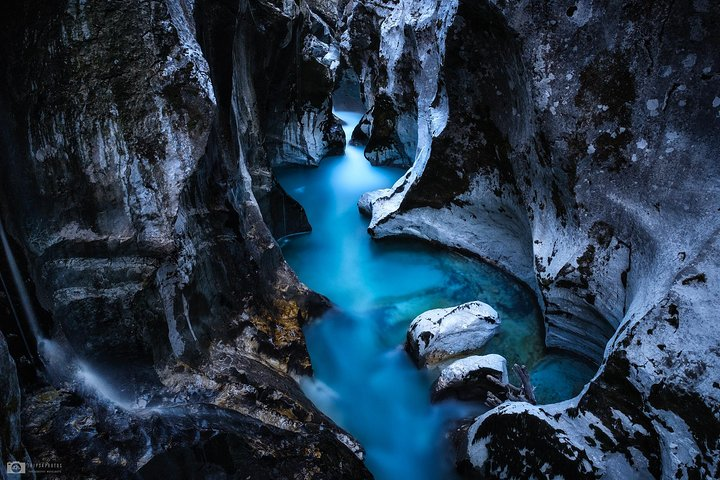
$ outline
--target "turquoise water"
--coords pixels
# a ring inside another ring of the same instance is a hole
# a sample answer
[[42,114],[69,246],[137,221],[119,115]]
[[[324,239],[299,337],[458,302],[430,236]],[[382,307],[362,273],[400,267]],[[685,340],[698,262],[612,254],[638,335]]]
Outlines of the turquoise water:
[[[286,259],[307,286],[327,296],[337,306],[304,329],[316,377],[303,381],[303,390],[328,416],[358,439],[366,450],[366,464],[378,480],[410,478],[420,480],[455,478],[447,433],[455,421],[486,411],[482,405],[449,401],[434,405],[429,402],[430,387],[437,373],[417,370],[402,348],[408,324],[415,316],[431,308],[446,307],[473,300],[482,300],[498,310],[502,323],[497,335],[479,353],[498,353],[506,357],[509,365],[522,362],[530,368],[539,402],[548,403],[573,397],[594,374],[594,367],[562,354],[547,355],[543,345],[542,321],[531,294],[506,275],[489,265],[412,240],[372,240],[366,232],[368,219],[359,214],[356,203],[363,192],[391,186],[405,171],[399,169],[373,167],[365,160],[361,147],[348,146],[343,156],[325,158],[318,168],[284,167],[274,172],[285,190],[304,206],[314,231],[309,234],[287,237],[280,242]],[[362,115],[350,112],[335,112],[344,121],[347,139]]]

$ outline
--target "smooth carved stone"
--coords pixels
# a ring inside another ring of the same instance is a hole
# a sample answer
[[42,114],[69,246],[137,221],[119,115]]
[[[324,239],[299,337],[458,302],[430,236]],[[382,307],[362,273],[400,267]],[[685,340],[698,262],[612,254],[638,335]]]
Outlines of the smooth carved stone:
[[[271,174],[273,162],[285,151],[309,164],[345,144],[344,134],[332,113],[333,70],[340,61],[334,33],[303,1],[282,10],[271,1],[237,2],[233,7],[214,1],[177,2],[107,1],[78,6],[32,0],[10,0],[0,31],[0,97],[0,215],[49,329],[91,366],[102,363],[113,375],[82,370],[83,383],[72,391],[32,388],[23,399],[23,437],[33,459],[58,460],[77,478],[221,477],[250,472],[258,478],[371,478],[361,460],[361,448],[306,399],[289,373],[310,373],[310,361],[299,323],[325,302],[304,287],[284,260],[274,238],[310,230],[303,208],[287,195]],[[19,410],[20,390],[11,360],[0,344],[0,455],[4,460],[21,459]],[[124,391],[171,404],[145,415],[115,412],[117,371],[133,373],[121,382]],[[218,462],[206,459],[205,450],[226,452]],[[51,369],[65,371],[65,355],[58,355]],[[85,425],[81,433],[71,427],[79,421]],[[0,319],[8,317],[0,305]]]
[[433,365],[450,358],[475,352],[489,341],[500,324],[497,312],[491,306],[479,301],[474,301],[450,308],[436,309],[425,312],[415,318],[411,324],[407,334],[406,349],[416,363],[421,366]]
[[362,215],[372,216],[372,206],[375,201],[380,197],[384,196],[388,196],[392,193],[392,189],[382,189],[379,190],[367,192],[362,195],[358,201],[357,205],[359,210]]
[[[719,138],[712,129],[720,106],[714,81],[719,76],[711,39],[720,36],[720,2],[675,3],[671,12],[646,8],[641,1],[577,2],[571,6],[550,2],[547,9],[527,9],[527,2],[488,2],[441,0],[437,2],[394,2],[358,2],[348,28],[350,50],[357,55],[353,66],[363,82],[367,110],[377,115],[373,93],[383,91],[409,111],[408,102],[416,108],[419,128],[415,163],[391,195],[372,201],[369,230],[375,238],[411,235],[488,258],[534,289],[545,316],[546,346],[569,350],[604,364],[600,373],[575,400],[549,407],[509,401],[480,418],[467,433],[457,468],[469,478],[521,478],[557,476],[568,478],[643,478],[680,477],[715,478],[719,476],[718,362],[706,359],[718,347],[717,298],[720,217],[718,213],[720,163],[707,161],[707,152],[718,152]],[[381,140],[399,135],[398,122],[373,120],[371,136]],[[657,25],[661,25],[665,41],[657,41]],[[422,33],[432,21],[433,36]]]
[[494,353],[482,356],[472,356],[456,360],[442,370],[440,376],[433,384],[431,398],[434,403],[446,398],[453,397],[463,400],[486,402],[489,392],[496,396],[504,396],[504,388],[488,379],[489,374],[506,385],[508,382],[507,362],[505,358]]

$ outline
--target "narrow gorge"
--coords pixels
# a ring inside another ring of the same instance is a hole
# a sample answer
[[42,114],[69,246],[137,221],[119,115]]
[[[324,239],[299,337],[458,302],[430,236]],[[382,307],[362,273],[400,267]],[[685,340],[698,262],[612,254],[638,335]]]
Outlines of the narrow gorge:
[[0,21],[0,244],[0,478],[346,479],[559,478],[720,478],[720,261],[720,4],[706,0],[618,1],[444,0],[10,0]]

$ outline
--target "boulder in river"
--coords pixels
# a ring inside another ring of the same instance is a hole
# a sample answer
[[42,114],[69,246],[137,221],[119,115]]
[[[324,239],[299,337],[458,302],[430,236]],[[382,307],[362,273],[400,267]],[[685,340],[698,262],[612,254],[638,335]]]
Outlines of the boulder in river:
[[504,388],[499,384],[488,379],[489,374],[506,385],[508,381],[508,376],[506,359],[502,355],[491,354],[482,356],[475,355],[456,360],[441,370],[441,374],[432,386],[432,401],[436,402],[446,398],[453,397],[463,400],[486,401],[489,392],[496,396],[504,396]]
[[418,366],[434,365],[444,360],[476,352],[480,348],[487,343],[494,334],[500,323],[497,312],[490,306],[480,301],[475,301],[448,308],[430,310],[419,315],[412,322],[408,330],[406,344],[406,349]]
[[385,197],[391,195],[393,189],[381,189],[379,190],[371,191],[363,194],[358,201],[357,205],[359,210],[362,215],[372,216],[372,205],[376,202],[378,198]]

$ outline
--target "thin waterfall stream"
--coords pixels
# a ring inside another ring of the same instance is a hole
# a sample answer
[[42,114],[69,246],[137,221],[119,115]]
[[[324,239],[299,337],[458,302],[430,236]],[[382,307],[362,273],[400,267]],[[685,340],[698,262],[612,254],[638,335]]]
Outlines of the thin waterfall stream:
[[[3,225],[0,220],[0,241],[7,264],[11,274],[14,287],[22,307],[23,317],[37,347],[38,354],[47,374],[56,381],[60,379],[73,379],[78,381],[81,388],[93,393],[100,398],[112,403],[126,410],[136,409],[140,406],[135,399],[128,398],[120,393],[116,387],[110,384],[110,380],[102,376],[88,363],[79,359],[69,347],[45,337],[34,309],[32,301],[26,286]],[[26,337],[22,319],[14,306],[8,286],[4,278],[0,274],[0,280],[8,298],[17,327],[29,356],[34,357],[33,350]]]
[[[506,274],[480,261],[411,240],[372,240],[366,231],[368,220],[359,213],[356,203],[363,192],[390,187],[405,171],[395,168],[372,167],[363,156],[363,147],[347,146],[344,155],[325,158],[317,168],[293,166],[278,168],[275,174],[286,191],[304,206],[313,229],[310,234],[289,236],[280,241],[286,259],[307,286],[329,297],[336,307],[305,328],[306,340],[315,371],[314,378],[303,381],[304,392],[336,422],[357,438],[366,449],[366,464],[378,479],[413,478],[417,480],[454,478],[454,471],[447,434],[455,421],[487,411],[483,405],[450,401],[430,403],[430,387],[438,373],[418,370],[403,349],[407,327],[416,315],[433,308],[447,307],[474,300],[484,301],[498,310],[502,323],[498,333],[479,353],[497,353],[506,357],[509,365],[516,363],[528,365],[539,402],[550,403],[574,397],[595,372],[594,366],[567,354],[547,352],[543,342],[542,318],[530,293]],[[362,115],[356,112],[335,112],[343,121],[347,139]]]
[[[0,238],[7,263],[18,296],[30,331],[36,342],[40,342],[43,338],[42,332],[18,265],[11,248],[2,222],[0,222]],[[28,349],[29,348],[19,317],[13,305],[13,313],[18,324],[18,328]],[[10,300],[10,294],[3,278],[2,283]]]

